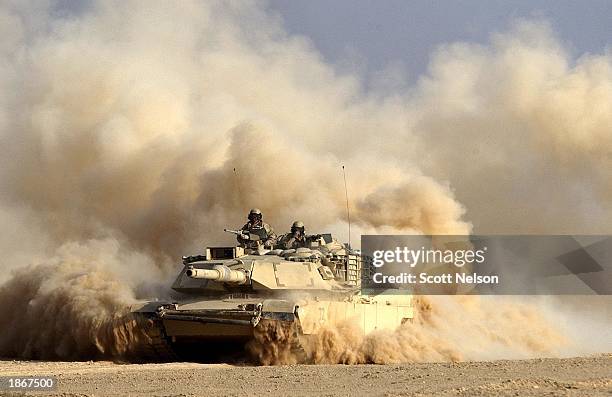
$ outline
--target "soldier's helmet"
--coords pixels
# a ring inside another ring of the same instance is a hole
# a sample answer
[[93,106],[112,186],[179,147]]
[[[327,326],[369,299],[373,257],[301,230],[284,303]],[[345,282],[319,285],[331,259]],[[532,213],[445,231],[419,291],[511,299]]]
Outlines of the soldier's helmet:
[[248,218],[250,221],[261,221],[262,219],[262,215],[261,211],[257,208],[252,208],[249,213]]
[[304,223],[301,221],[296,221],[292,224],[291,229],[291,233],[294,233],[299,230],[302,233],[300,234],[304,234],[305,230]]

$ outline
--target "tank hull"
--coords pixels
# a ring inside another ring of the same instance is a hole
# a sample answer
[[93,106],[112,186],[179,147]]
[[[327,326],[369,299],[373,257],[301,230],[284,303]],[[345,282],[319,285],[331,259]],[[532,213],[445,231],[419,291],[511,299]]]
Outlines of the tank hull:
[[149,302],[132,308],[133,314],[148,319],[154,324],[151,339],[158,349],[148,349],[145,360],[152,361],[172,361],[176,359],[207,360],[227,354],[245,352],[245,345],[254,340],[264,324],[268,327],[274,323],[285,329],[292,329],[298,337],[313,337],[324,328],[336,326],[348,322],[352,324],[355,331],[364,334],[377,330],[393,330],[414,317],[414,311],[411,296],[387,296],[383,295],[374,297],[356,295],[339,300],[324,300],[315,298],[287,299],[241,299],[229,298],[200,299],[190,302],[177,303],[163,302]]

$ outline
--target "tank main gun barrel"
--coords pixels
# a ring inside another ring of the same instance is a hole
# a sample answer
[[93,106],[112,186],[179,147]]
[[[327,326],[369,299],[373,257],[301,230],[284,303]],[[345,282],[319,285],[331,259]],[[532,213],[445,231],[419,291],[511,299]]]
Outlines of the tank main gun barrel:
[[186,274],[188,277],[196,279],[206,279],[216,281],[238,284],[245,284],[247,281],[247,276],[243,271],[231,269],[223,265],[216,265],[211,269],[205,269],[195,268],[191,266],[187,269]]

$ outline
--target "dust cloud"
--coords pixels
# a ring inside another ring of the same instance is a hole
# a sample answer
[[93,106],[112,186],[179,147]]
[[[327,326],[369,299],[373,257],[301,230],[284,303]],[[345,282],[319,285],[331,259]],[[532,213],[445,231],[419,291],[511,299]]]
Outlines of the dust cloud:
[[248,350],[256,361],[264,365],[305,363],[320,364],[381,364],[415,362],[436,362],[476,360],[514,359],[559,355],[570,343],[563,333],[551,327],[550,322],[537,305],[521,303],[509,298],[466,296],[420,296],[415,299],[415,316],[413,321],[405,323],[393,331],[382,330],[363,335],[357,324],[349,319],[334,326],[324,325],[315,335],[300,338],[290,326],[283,324],[265,323],[257,329],[254,340],[248,345]]
[[8,281],[0,286],[0,303],[4,309],[0,322],[0,351],[3,356],[30,359],[58,359],[71,360],[94,359],[120,359],[130,353],[135,346],[146,337],[140,330],[136,319],[130,316],[126,303],[134,300],[135,285],[130,288],[128,283],[118,281],[117,276],[110,271],[113,267],[124,266],[123,259],[128,264],[139,263],[137,258],[121,255],[116,244],[111,241],[89,243],[85,246],[70,244],[59,249],[56,257],[50,258],[46,264],[30,265],[19,268]]
[[[489,44],[453,43],[437,49],[433,54],[429,72],[403,94],[364,90],[361,76],[341,72],[328,65],[307,38],[286,33],[279,18],[262,3],[94,1],[78,10],[66,10],[54,2],[2,2],[0,11],[0,217],[2,331],[0,356],[79,359],[123,355],[132,336],[127,328],[114,335],[107,324],[119,323],[125,307],[137,299],[168,293],[162,288],[176,271],[179,255],[201,252],[203,244],[231,243],[233,239],[220,233],[223,227],[242,225],[249,207],[261,207],[266,221],[282,232],[297,218],[305,221],[309,231],[331,231],[346,241],[345,206],[341,164],[346,166],[355,234],[371,232],[440,234],[503,233],[605,233],[612,218],[610,192],[612,101],[612,61],[609,53],[572,56],[543,21],[519,21],[511,31],[494,34]],[[408,354],[395,360],[487,358],[485,353],[447,352],[428,345],[428,338],[417,340],[398,330],[397,343],[422,343],[423,354]],[[355,362],[378,361],[367,338]],[[453,333],[449,330],[434,339],[445,343]],[[503,320],[497,326],[514,330],[514,323]],[[463,311],[472,307],[448,298]],[[427,321],[409,327],[428,328]]]

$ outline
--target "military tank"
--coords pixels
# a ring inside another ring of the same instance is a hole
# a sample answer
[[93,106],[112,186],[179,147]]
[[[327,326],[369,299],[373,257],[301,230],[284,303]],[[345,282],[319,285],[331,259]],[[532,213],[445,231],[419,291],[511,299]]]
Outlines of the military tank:
[[[308,362],[312,352],[308,350],[308,339],[314,337],[323,327],[336,325],[345,321],[351,321],[358,325],[359,332],[368,333],[377,329],[392,329],[413,318],[413,302],[409,295],[385,295],[369,296],[361,294],[360,283],[362,272],[370,271],[369,262],[363,260],[359,252],[339,243],[329,234],[323,234],[307,248],[267,250],[260,246],[255,249],[246,249],[240,246],[226,247],[208,247],[202,255],[182,257],[183,266],[171,288],[180,295],[176,300],[144,302],[132,307],[132,313],[139,321],[146,337],[138,353],[140,359],[147,361],[172,361],[177,359],[203,361],[235,352],[244,355],[246,345],[251,352],[258,350],[260,355],[278,354],[279,344],[287,344],[280,349],[291,353],[294,362]],[[275,339],[274,352],[262,352],[270,342]],[[270,358],[259,361],[274,362]],[[259,350],[251,347],[259,344]]]

